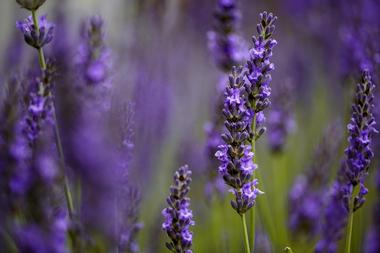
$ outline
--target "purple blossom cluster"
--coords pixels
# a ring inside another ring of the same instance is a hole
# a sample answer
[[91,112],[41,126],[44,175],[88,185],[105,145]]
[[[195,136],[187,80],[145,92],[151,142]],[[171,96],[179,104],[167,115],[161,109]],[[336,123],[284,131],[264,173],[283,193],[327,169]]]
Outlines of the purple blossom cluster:
[[16,27],[23,33],[24,37],[26,43],[33,47],[37,49],[44,47],[44,46],[52,41],[55,25],[52,24],[47,21],[46,16],[44,16],[39,17],[39,27],[37,28],[34,24],[34,22],[32,16],[30,16],[26,19],[23,21],[19,21],[16,23]]
[[222,71],[226,72],[230,71],[232,67],[240,64],[246,59],[246,53],[245,44],[242,38],[237,33],[239,22],[241,18],[241,14],[238,8],[238,0],[218,0],[217,4],[217,8],[214,14],[215,23],[213,31],[208,32],[208,44],[217,65]]
[[[374,156],[371,147],[372,135],[377,132],[375,128],[375,121],[373,115],[374,84],[368,71],[363,71],[362,76],[356,87],[356,91],[352,107],[352,113],[350,122],[347,127],[349,132],[348,141],[348,146],[345,151],[346,158],[342,163],[336,180],[331,191],[327,207],[324,214],[324,221],[321,233],[322,236],[316,247],[316,252],[336,252],[337,248],[337,243],[344,234],[344,229],[347,223],[348,216],[350,212],[354,212],[364,204],[366,195],[368,191],[364,184],[368,171],[371,160]],[[354,190],[359,187],[358,193]]]
[[258,179],[253,179],[253,173],[257,166],[253,161],[254,154],[250,145],[251,135],[251,126],[252,118],[247,99],[247,94],[245,90],[244,81],[245,72],[237,68],[233,68],[232,73],[229,78],[229,82],[225,90],[225,102],[223,110],[223,114],[226,120],[225,125],[227,132],[221,136],[225,144],[221,145],[215,155],[221,163],[219,167],[219,172],[228,186],[232,187],[232,191],[235,196],[235,200],[231,202],[232,207],[240,214],[244,214],[254,205],[257,195],[261,193],[257,187]]
[[191,175],[192,174],[187,165],[185,165],[177,170],[174,175],[173,184],[170,188],[170,194],[167,200],[169,206],[162,211],[165,221],[162,225],[163,230],[165,231],[171,240],[171,242],[167,242],[166,245],[169,250],[174,253],[191,253],[192,239],[193,235],[189,228],[195,224],[193,218],[193,214],[190,208],[190,198],[186,197],[190,189]]
[[77,64],[79,69],[79,73],[81,73],[87,85],[93,85],[91,86],[102,84],[106,81],[109,76],[111,66],[110,57],[110,53],[109,49],[105,46],[104,31],[104,24],[103,19],[99,16],[92,16],[88,21],[83,23],[82,37],[83,41],[79,49],[77,57]]

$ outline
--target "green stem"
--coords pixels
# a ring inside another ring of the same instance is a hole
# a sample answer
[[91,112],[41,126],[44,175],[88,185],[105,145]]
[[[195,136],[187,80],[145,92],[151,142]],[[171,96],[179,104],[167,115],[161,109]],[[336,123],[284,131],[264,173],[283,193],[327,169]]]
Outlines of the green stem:
[[[255,209],[253,206],[251,209],[251,229],[252,243],[252,249],[254,252],[255,246],[255,232],[256,214]],[[256,164],[256,142],[255,138],[256,132],[256,114],[255,112],[253,119],[252,128],[253,136],[251,145],[252,147],[252,151],[254,154],[253,159],[253,163]],[[255,171],[253,171],[253,179],[255,176]]]
[[287,247],[284,249],[284,253],[293,253],[292,249],[289,247]]
[[248,253],[251,253],[249,244],[249,240],[247,227],[246,222],[245,214],[243,214],[241,215],[242,219],[244,233],[245,243],[246,252]]
[[[67,205],[69,215],[72,220],[73,218],[74,212],[73,203],[70,190],[68,181],[66,175],[65,177],[66,170],[65,159],[62,146],[60,134],[57,122],[57,119],[55,111],[55,106],[53,102],[53,116],[55,124],[54,130],[56,139],[56,144],[59,156],[61,169],[64,175],[64,189]],[[38,50],[39,61],[40,67],[42,71],[45,71],[47,67],[44,55],[43,50],[44,49],[40,48]],[[32,13],[33,22],[37,32],[37,37],[40,30],[39,27],[37,15],[35,9]],[[48,95],[51,96],[51,94]]]
[[349,212],[348,225],[346,235],[345,253],[350,253],[351,251],[351,244],[352,232],[354,216],[353,207],[354,198],[351,195],[349,202]]

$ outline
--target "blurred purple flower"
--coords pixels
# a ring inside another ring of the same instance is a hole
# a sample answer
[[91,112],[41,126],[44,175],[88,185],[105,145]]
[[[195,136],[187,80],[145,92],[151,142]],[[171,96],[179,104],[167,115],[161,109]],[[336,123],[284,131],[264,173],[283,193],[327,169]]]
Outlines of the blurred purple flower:
[[222,71],[226,72],[230,71],[232,67],[241,64],[246,58],[246,48],[243,39],[237,34],[241,16],[241,14],[238,8],[238,4],[236,0],[218,0],[217,7],[214,16],[215,22],[213,31],[208,31],[208,45],[217,65]]
[[295,235],[301,235],[306,234],[311,237],[317,234],[320,229],[320,219],[322,218],[323,210],[326,204],[328,197],[326,190],[328,183],[330,169],[334,160],[334,156],[337,152],[342,138],[340,124],[337,122],[327,127],[321,140],[315,151],[312,159],[312,163],[305,173],[297,177],[289,194],[289,224],[290,228]]
[[82,43],[79,48],[79,51],[76,58],[76,62],[78,66],[78,72],[84,79],[87,85],[95,85],[104,84],[109,77],[110,72],[111,68],[111,59],[110,50],[106,47],[105,43],[104,34],[104,24],[103,19],[99,16],[94,16],[90,18],[90,19],[83,23],[82,32]]
[[46,15],[39,17],[39,27],[38,32],[33,22],[32,16],[30,16],[26,19],[23,21],[19,21],[16,23],[16,27],[23,33],[24,37],[26,43],[35,48],[38,49],[42,48],[45,45],[51,42],[53,38],[53,36],[55,25],[48,22],[46,18]]

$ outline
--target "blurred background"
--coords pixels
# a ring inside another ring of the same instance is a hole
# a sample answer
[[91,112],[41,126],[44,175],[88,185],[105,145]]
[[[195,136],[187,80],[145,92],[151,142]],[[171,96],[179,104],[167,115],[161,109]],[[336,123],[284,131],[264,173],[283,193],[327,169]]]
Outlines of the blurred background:
[[[217,4],[217,0],[48,0],[38,13],[48,15],[48,19],[57,24],[54,41],[47,46],[46,55],[53,55],[55,47],[65,43],[64,56],[74,59],[80,43],[81,22],[95,14],[102,16],[105,22],[105,39],[112,55],[112,90],[116,100],[134,103],[134,146],[130,177],[141,192],[141,204],[139,210],[139,219],[144,225],[138,235],[138,241],[141,252],[167,252],[164,243],[167,239],[161,228],[162,218],[161,211],[165,206],[173,171],[183,164],[188,164],[193,171],[191,197],[195,220],[193,247],[193,252],[244,252],[240,219],[230,206],[231,195],[227,192],[223,196],[207,194],[207,185],[210,175],[210,161],[210,155],[206,152],[207,134],[207,123],[213,120],[215,112],[215,103],[220,93],[219,84],[226,74],[219,70],[208,47],[208,32],[214,28],[214,14]],[[257,161],[262,177],[260,183],[265,194],[258,198],[257,206],[259,210],[258,219],[257,252],[280,252],[286,246],[291,246],[294,252],[312,252],[319,236],[310,238],[306,232],[300,236],[289,228],[291,207],[288,200],[289,192],[298,175],[315,162],[313,154],[327,127],[337,121],[338,129],[331,137],[336,148],[327,171],[330,183],[335,176],[347,142],[345,127],[349,119],[355,79],[361,66],[348,66],[356,52],[349,39],[359,34],[349,34],[346,30],[356,17],[363,14],[376,16],[379,12],[378,5],[367,9],[366,2],[372,1],[240,0],[241,17],[239,34],[251,48],[251,37],[255,34],[260,12],[267,10],[278,16],[274,38],[279,42],[272,55],[275,68],[272,76],[273,108],[283,108],[276,100],[289,106],[290,128],[280,149],[274,149],[268,138],[271,127],[257,145]],[[35,62],[35,52],[25,45],[21,34],[15,27],[16,21],[24,18],[29,14],[17,5],[15,1],[3,0],[0,4],[0,48],[2,63],[1,79],[5,79],[11,70],[26,71],[30,62]],[[371,188],[365,207],[360,209],[355,217],[353,247],[352,252],[362,252],[367,230],[371,222],[372,205],[376,191]],[[375,173],[373,168],[368,178],[369,186]],[[283,90],[284,84],[290,84],[291,90]],[[16,51],[10,50],[18,44]]]

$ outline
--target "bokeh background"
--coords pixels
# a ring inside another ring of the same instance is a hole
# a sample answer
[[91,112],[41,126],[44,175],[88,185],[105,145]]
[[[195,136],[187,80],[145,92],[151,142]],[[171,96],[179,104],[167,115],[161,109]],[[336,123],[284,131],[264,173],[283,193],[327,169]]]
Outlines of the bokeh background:
[[[38,12],[45,13],[63,29],[57,29],[54,40],[46,49],[47,55],[61,42],[65,42],[67,46],[66,56],[74,58],[80,41],[81,21],[95,14],[101,15],[105,21],[106,41],[112,52],[113,63],[112,74],[112,86],[118,101],[132,101],[135,105],[134,119],[135,125],[133,161],[131,168],[131,177],[141,191],[142,199],[139,220],[145,225],[137,237],[141,252],[166,252],[164,244],[167,238],[161,228],[162,219],[161,211],[165,206],[173,171],[184,163],[188,164],[193,171],[191,197],[195,220],[193,248],[195,252],[244,252],[240,219],[229,205],[231,196],[208,198],[205,193],[209,167],[205,146],[206,141],[205,124],[212,119],[214,101],[218,93],[217,86],[224,75],[218,70],[208,49],[207,34],[213,27],[213,14],[217,2],[212,0],[49,0]],[[248,43],[255,32],[259,13],[266,9],[279,17],[274,36],[278,42],[273,58],[276,68],[273,72],[272,90],[276,94],[276,88],[285,82],[290,82],[293,88],[291,93],[276,95],[291,103],[294,117],[294,131],[288,136],[284,150],[279,153],[271,153],[266,136],[260,139],[257,149],[257,159],[262,176],[262,185],[265,194],[259,197],[257,204],[259,210],[258,223],[257,252],[280,252],[286,246],[291,246],[294,252],[312,252],[318,238],[297,237],[288,230],[289,191],[297,175],[313,163],[313,151],[320,140],[324,129],[331,123],[339,119],[343,138],[336,136],[339,147],[329,173],[331,180],[335,177],[346,143],[345,126],[349,120],[350,105],[355,83],[345,71],[342,61],[345,53],[354,53],[345,47],[342,24],[349,21],[344,13],[337,12],[335,1],[269,0],[241,0],[239,4],[242,10],[241,35]],[[15,22],[29,15],[12,0],[2,0],[0,4],[0,46],[2,70],[1,78],[6,78],[10,70],[25,71],[36,56],[23,42],[22,35],[16,30]],[[372,200],[377,193],[370,188],[367,204],[355,214],[354,235],[352,252],[362,252],[366,232],[371,222]],[[19,54],[16,58],[10,48],[17,44]],[[367,182],[372,182],[373,175],[372,170]]]

